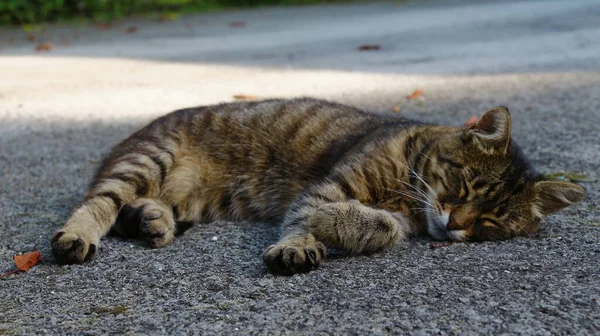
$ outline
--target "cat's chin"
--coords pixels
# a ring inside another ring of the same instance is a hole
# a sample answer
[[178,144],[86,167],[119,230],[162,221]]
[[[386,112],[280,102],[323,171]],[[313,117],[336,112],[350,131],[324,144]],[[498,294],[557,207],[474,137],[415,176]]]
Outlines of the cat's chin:
[[466,240],[466,230],[449,230],[451,231],[447,231],[448,239],[452,240],[453,241],[462,241]]

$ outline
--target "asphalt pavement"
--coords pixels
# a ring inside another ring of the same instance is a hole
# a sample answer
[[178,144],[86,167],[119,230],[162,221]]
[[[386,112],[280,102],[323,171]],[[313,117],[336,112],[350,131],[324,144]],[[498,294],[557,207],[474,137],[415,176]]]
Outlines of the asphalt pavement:
[[[501,1],[436,0],[279,8],[187,15],[163,23],[142,18],[116,22],[110,27],[49,25],[30,42],[22,30],[0,29],[0,274],[13,269],[12,255],[40,249],[45,260],[28,271],[0,278],[0,335],[80,334],[203,334],[329,334],[600,335],[600,137],[600,2],[591,0]],[[428,238],[410,240],[385,253],[349,258],[336,253],[314,272],[286,277],[269,275],[260,258],[263,248],[277,240],[277,228],[262,223],[224,222],[196,226],[165,249],[151,250],[136,242],[109,237],[103,240],[96,259],[85,265],[57,266],[51,257],[48,240],[82,198],[97,166],[112,146],[155,117],[179,108],[234,100],[234,95],[250,95],[262,98],[312,96],[346,103],[377,112],[391,112],[436,123],[457,125],[495,105],[508,105],[513,117],[513,135],[540,172],[578,174],[589,195],[583,202],[548,218],[537,236],[500,242],[462,243],[432,249]],[[412,101],[405,98],[417,89],[424,89],[421,97]],[[50,51],[35,51],[37,44],[52,42]],[[358,51],[365,44],[376,50]]]

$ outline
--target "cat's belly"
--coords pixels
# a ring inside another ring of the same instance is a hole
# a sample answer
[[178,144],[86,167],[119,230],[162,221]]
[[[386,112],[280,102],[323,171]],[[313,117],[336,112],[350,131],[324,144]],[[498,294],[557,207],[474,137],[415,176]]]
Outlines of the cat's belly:
[[268,171],[261,174],[254,172],[243,172],[239,170],[228,168],[211,161],[207,156],[189,155],[184,157],[180,157],[166,178],[161,190],[160,199],[173,206],[176,211],[177,220],[200,222],[219,220],[243,220],[276,222],[282,219],[294,199],[304,186],[276,176],[268,176]]

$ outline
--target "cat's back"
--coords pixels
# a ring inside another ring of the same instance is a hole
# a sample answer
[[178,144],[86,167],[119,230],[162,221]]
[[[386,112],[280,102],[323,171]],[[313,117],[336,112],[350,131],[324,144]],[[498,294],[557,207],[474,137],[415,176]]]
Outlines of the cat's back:
[[286,140],[299,139],[308,136],[321,136],[327,133],[334,133],[339,136],[345,133],[352,132],[353,127],[359,126],[368,119],[379,119],[376,115],[364,112],[352,107],[317,99],[307,98],[297,99],[276,99],[253,102],[225,103],[216,105],[199,107],[177,111],[170,118],[179,119],[190,125],[188,129],[193,135],[203,139],[219,133],[229,135],[243,134],[250,137],[243,137],[248,141],[257,141],[264,140],[259,137],[253,138],[252,133],[268,134],[272,136],[271,141],[281,138]]
[[289,99],[277,99],[254,102],[228,103],[182,110],[174,113],[179,115],[174,117],[184,122],[179,129],[184,131],[190,140],[203,147],[212,147],[212,145],[227,143],[244,146],[267,148],[275,150],[309,151],[318,152],[335,143],[348,143],[382,126],[394,124],[406,124],[407,120],[394,116],[369,113],[346,105],[310,98]]
[[277,219],[284,213],[287,206],[307,185],[327,177],[337,163],[360,149],[361,145],[375,137],[406,124],[406,120],[393,116],[385,116],[364,112],[348,106],[309,98],[288,100],[272,100],[214,105],[176,111],[156,120],[126,141],[113,152],[113,157],[118,157],[120,153],[145,151],[144,143],[152,142],[151,147],[164,148],[171,153],[173,163],[167,170],[161,192],[165,201],[170,204],[176,204],[183,218],[192,219],[205,218],[210,214],[215,218],[251,218],[265,220]]

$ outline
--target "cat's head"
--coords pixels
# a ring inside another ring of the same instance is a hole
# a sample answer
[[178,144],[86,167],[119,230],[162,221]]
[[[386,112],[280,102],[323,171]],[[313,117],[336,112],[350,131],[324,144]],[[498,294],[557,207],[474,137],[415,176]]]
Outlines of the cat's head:
[[517,236],[530,236],[537,232],[539,223],[547,215],[582,200],[585,196],[585,189],[573,183],[546,180],[530,166],[517,145],[511,138],[511,118],[507,108],[498,107],[484,113],[477,123],[466,129],[444,135],[437,145],[427,176],[431,187],[428,192],[430,202],[429,209],[426,214],[428,232],[437,239],[465,240],[502,240]]

